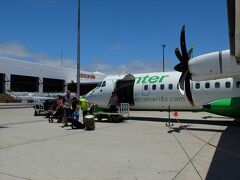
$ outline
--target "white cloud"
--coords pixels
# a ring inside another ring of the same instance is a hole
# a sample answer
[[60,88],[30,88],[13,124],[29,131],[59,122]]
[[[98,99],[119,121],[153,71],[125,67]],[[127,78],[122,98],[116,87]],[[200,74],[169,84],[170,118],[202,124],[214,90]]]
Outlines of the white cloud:
[[0,44],[0,56],[10,57],[15,58],[23,58],[30,57],[31,55],[31,54],[24,46],[19,43],[15,42],[10,42],[12,43],[8,43]]
[[[151,60],[153,61],[145,60],[138,60],[130,61],[126,64],[123,64],[119,66],[114,66],[109,64],[105,64],[97,61],[98,60],[94,60],[88,67],[84,67],[89,71],[97,71],[102,72],[106,74],[118,74],[137,73],[156,72],[161,72],[162,70],[162,62],[158,60]],[[167,71],[172,70],[172,69],[165,67],[166,72]]]
[[49,55],[43,54],[37,54],[35,55],[34,56],[35,62],[39,62],[38,63],[52,66],[65,67],[73,68],[76,67],[76,63],[74,63],[74,61],[70,59],[63,58],[61,63],[61,59],[59,58],[51,58],[47,56]]
[[[17,42],[9,42],[11,43],[6,43],[0,44],[0,56],[5,57],[23,60],[28,61],[35,62],[48,65],[55,66],[61,66],[61,59],[59,58],[52,58],[50,57],[46,54],[42,53],[32,53],[25,47],[21,44]],[[69,67],[73,68],[77,66],[76,65],[73,60],[63,58],[62,61],[62,67]]]
[[[82,65],[81,69],[94,72],[97,71],[107,74],[121,74],[134,73],[157,72],[161,72],[162,70],[162,61],[160,60],[133,60],[128,62],[128,63],[116,66],[109,64],[104,63],[104,60],[98,59],[93,59],[88,66],[83,67]],[[41,53],[32,53],[26,48],[21,44],[16,42],[14,42],[10,43],[0,44],[0,56],[11,58],[19,59],[43,64],[60,67],[61,65],[61,61],[60,57],[58,58],[54,57],[54,58],[49,57],[47,54]],[[63,58],[62,63],[62,67],[65,67],[76,68],[76,60],[69,59]],[[168,60],[165,60],[166,67],[166,71],[170,70],[171,65]],[[118,49],[125,48],[119,44],[118,45],[116,44],[115,48]]]

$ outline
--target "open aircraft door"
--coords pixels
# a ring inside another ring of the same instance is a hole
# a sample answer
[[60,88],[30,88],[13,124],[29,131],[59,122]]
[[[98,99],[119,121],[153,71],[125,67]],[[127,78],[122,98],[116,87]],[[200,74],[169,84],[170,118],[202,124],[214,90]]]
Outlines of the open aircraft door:
[[115,90],[118,97],[120,103],[129,103],[129,105],[134,105],[134,96],[133,98],[134,86],[135,78],[132,74],[128,74],[122,79],[116,81],[116,83]]

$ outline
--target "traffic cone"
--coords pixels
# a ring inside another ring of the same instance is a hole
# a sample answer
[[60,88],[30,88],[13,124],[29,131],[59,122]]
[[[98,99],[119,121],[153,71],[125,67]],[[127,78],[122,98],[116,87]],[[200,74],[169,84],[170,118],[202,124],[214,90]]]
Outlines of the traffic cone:
[[176,110],[173,115],[174,117],[178,117],[178,112]]

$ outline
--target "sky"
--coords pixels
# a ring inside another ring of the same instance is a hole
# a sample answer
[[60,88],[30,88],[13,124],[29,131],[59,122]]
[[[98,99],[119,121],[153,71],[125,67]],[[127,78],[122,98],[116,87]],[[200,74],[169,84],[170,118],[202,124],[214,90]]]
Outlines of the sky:
[[[222,50],[229,49],[226,0],[135,0],[81,0],[80,17],[80,62],[81,70],[92,71],[97,71],[108,74],[118,74],[162,71],[163,50],[160,44],[165,44],[165,71],[171,71],[178,61],[174,53],[174,49],[180,46],[180,34],[182,26],[186,25],[186,43],[188,48],[194,47],[193,56],[197,56],[206,53]],[[5,57],[41,63],[49,65],[61,66],[61,51],[62,53],[62,66],[75,68],[77,56],[77,0],[0,0],[0,57]]]

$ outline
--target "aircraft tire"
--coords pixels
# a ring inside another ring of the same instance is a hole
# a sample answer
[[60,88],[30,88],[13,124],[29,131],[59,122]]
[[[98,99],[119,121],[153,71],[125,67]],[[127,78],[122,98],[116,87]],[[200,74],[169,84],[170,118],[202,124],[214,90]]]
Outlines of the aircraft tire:
[[115,122],[120,123],[118,122],[123,122],[124,118],[122,116],[118,116],[115,118]]
[[101,119],[103,119],[101,115],[97,115],[95,116],[99,122],[103,120]]
[[115,122],[115,117],[113,116],[109,116],[108,121],[112,123],[113,122]]

